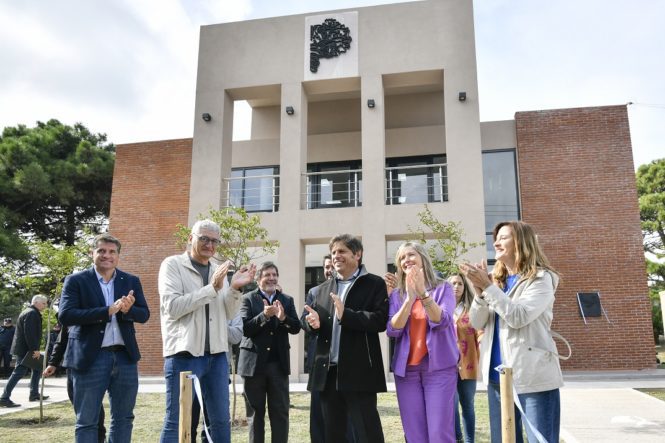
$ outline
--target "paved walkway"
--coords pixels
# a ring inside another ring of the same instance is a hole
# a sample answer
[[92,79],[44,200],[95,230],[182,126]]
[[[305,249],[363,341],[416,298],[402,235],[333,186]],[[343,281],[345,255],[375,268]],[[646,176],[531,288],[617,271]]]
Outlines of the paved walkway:
[[[561,391],[562,405],[562,428],[561,437],[566,443],[619,442],[662,443],[665,439],[665,403],[634,389],[639,388],[652,388],[665,389],[665,370],[590,372],[568,372],[564,374],[566,385]],[[25,378],[19,383],[12,396],[12,400],[23,405],[19,408],[0,408],[0,415],[39,406],[39,402],[28,402],[29,379]],[[45,379],[44,392],[51,397],[43,403],[47,404],[67,400],[65,377]],[[165,389],[162,377],[142,377],[139,386],[139,393],[164,393]],[[291,392],[306,392],[306,383],[291,383]],[[4,387],[6,380],[0,380],[0,387]],[[389,383],[389,389],[394,390],[394,385]],[[479,390],[484,390],[484,386],[479,385]]]

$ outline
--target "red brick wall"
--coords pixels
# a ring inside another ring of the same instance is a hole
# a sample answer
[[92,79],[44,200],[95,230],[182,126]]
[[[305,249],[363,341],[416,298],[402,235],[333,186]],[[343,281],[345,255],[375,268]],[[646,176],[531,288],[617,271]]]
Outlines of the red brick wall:
[[142,356],[139,366],[141,375],[161,375],[163,371],[162,348],[157,277],[160,264],[165,257],[181,252],[176,246],[173,235],[177,223],[186,224],[188,216],[192,139],[173,140],[117,145],[110,215],[110,231],[121,240],[122,244],[119,267],[140,277],[151,314],[149,321],[143,325],[137,325],[137,337]]
[[[564,369],[586,370],[651,368],[655,366],[654,346],[643,249],[627,110],[625,106],[600,107],[516,113],[517,150],[523,220],[534,225],[545,250],[554,267],[562,273],[562,282],[557,293],[553,328],[570,340],[574,356],[562,365]],[[588,318],[586,326],[580,316],[575,293],[599,289],[603,304],[611,323],[602,318]]]

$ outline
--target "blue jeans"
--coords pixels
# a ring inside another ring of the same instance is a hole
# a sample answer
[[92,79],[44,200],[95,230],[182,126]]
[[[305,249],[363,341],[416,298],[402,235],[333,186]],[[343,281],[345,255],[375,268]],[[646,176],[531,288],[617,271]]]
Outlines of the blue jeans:
[[[0,398],[4,400],[9,400],[13,390],[23,376],[25,376],[31,369],[22,365],[17,365],[8,380],[3,393]],[[37,370],[32,370],[30,385],[30,396],[33,397],[39,396],[39,382],[41,374],[41,371]],[[17,355],[17,360],[19,360]]]
[[526,394],[519,394],[519,399],[522,407],[528,420],[523,420],[529,443],[536,443],[539,441],[534,432],[532,426],[536,428],[540,434],[544,437],[547,442],[559,442],[560,420],[560,393],[558,388],[553,390]]
[[70,369],[70,373],[73,387],[73,402],[76,415],[75,438],[76,443],[96,443],[98,439],[98,426],[100,410],[104,395],[108,390],[111,415],[111,420],[109,436],[109,443],[131,443],[134,416],[133,411],[135,405],[138,388],[138,374],[136,362],[131,361],[126,351],[111,351],[102,349],[93,363],[87,370]]
[[[502,439],[501,412],[500,385],[495,383],[490,382],[487,387],[489,416],[490,420],[490,427],[491,443],[501,443]],[[522,426],[521,414],[515,405],[514,413],[515,417],[515,433],[516,443],[523,443]]]
[[161,443],[178,443],[180,379],[180,371],[190,371],[197,376],[200,382],[204,404],[209,420],[208,427],[212,440],[216,443],[229,443],[231,436],[230,424],[228,375],[229,371],[226,353],[208,354],[199,357],[171,356],[165,358],[164,370],[166,385],[166,409],[164,423],[160,439]]
[[[455,398],[455,424],[456,440],[464,440],[465,443],[474,443],[475,439],[475,412],[474,401],[477,381],[472,379],[464,380],[458,378],[457,385],[457,392]],[[460,404],[462,411],[463,428],[464,433],[462,433],[459,410]]]

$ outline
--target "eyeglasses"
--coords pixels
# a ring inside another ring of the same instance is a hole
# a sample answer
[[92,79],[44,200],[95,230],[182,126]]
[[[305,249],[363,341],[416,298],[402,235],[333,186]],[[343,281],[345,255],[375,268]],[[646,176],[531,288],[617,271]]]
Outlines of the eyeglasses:
[[211,243],[215,246],[218,246],[221,242],[219,239],[207,237],[208,236],[203,236],[196,234],[192,234],[194,235],[202,242],[205,244]]

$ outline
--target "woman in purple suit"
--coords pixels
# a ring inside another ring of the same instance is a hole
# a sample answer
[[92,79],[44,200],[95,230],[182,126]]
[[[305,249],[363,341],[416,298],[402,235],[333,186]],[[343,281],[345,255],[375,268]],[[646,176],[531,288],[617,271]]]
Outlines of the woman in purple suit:
[[392,362],[398,401],[405,437],[408,442],[455,442],[454,419],[454,399],[457,382],[457,365],[459,354],[454,326],[455,299],[452,286],[436,276],[430,260],[421,244],[408,241],[399,247],[395,258],[396,274],[386,274],[384,278],[390,295],[387,334],[395,339],[395,349]]

